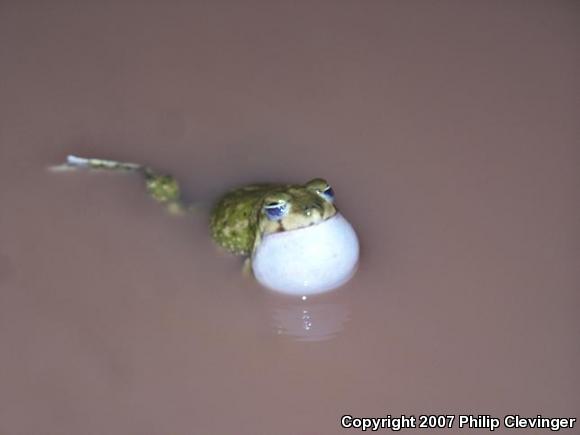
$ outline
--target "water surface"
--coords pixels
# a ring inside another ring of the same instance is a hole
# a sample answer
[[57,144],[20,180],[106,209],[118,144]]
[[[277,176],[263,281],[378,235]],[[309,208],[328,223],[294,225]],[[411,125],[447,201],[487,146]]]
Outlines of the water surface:
[[[579,7],[577,2],[200,2],[3,2],[0,6],[0,381],[0,433],[5,434],[338,434],[342,414],[365,416],[435,413],[580,417],[579,303],[580,299],[578,78]],[[341,212],[353,223],[361,240],[361,262],[357,275],[337,293],[302,300],[276,296],[240,275],[241,260],[219,252],[210,241],[205,213],[174,219],[146,197],[139,179],[126,174],[80,173],[51,174],[44,169],[69,154],[141,161],[178,176],[188,197],[210,204],[225,189],[253,181],[303,182],[314,177],[326,177],[334,187]]]

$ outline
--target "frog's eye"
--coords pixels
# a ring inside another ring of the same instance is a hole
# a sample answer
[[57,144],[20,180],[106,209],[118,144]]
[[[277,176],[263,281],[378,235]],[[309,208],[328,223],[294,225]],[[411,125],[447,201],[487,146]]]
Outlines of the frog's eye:
[[334,201],[335,195],[333,190],[326,180],[321,178],[316,178],[311,180],[305,185],[307,189],[316,192],[320,196],[326,200],[332,203]]
[[288,204],[284,201],[280,200],[276,202],[269,202],[264,205],[264,211],[269,220],[279,220],[283,218],[287,214],[288,210]]
[[327,186],[325,189],[318,191],[319,195],[320,195],[330,202],[333,202],[335,198],[335,195],[333,190],[331,186]]

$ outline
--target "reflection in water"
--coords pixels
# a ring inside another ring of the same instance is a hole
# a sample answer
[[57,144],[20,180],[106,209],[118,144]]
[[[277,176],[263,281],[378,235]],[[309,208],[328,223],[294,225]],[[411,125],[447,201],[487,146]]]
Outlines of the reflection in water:
[[269,291],[264,293],[264,299],[270,322],[268,326],[273,333],[280,336],[287,336],[298,341],[321,341],[330,339],[336,336],[344,329],[345,325],[350,319],[350,310],[349,295],[353,290],[338,289],[340,290],[320,295],[314,296],[290,297],[274,293]]

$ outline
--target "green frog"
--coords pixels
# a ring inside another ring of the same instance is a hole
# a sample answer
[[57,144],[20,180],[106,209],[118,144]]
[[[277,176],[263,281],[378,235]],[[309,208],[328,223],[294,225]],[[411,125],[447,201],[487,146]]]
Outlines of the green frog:
[[259,246],[263,237],[273,233],[289,231],[314,225],[328,219],[336,214],[337,210],[334,204],[334,193],[328,182],[320,178],[316,178],[303,185],[277,184],[263,184],[251,185],[233,190],[225,194],[217,203],[211,212],[210,225],[212,236],[216,242],[230,252],[238,255],[251,256]]
[[[316,178],[302,185],[294,184],[260,184],[250,185],[232,190],[219,199],[210,213],[210,225],[211,235],[217,244],[232,253],[250,258],[266,235],[274,233],[293,230],[314,225],[332,217],[338,212],[334,202],[334,191],[327,181],[321,178]],[[137,172],[143,176],[149,195],[158,202],[165,205],[171,214],[182,214],[193,209],[192,205],[182,201],[179,184],[173,176],[159,173],[149,167],[134,163],[109,160],[68,156],[67,163],[59,168],[83,168]]]

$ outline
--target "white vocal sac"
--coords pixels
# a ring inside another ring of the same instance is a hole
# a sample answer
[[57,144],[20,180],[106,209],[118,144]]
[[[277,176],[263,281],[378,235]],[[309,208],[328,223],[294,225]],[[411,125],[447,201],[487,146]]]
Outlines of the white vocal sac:
[[252,258],[252,269],[257,280],[266,287],[282,293],[294,295],[311,295],[325,292],[338,287],[350,279],[356,271],[359,255],[359,245],[357,236],[351,224],[338,212],[336,215],[323,222],[300,229],[269,234],[261,241]]

